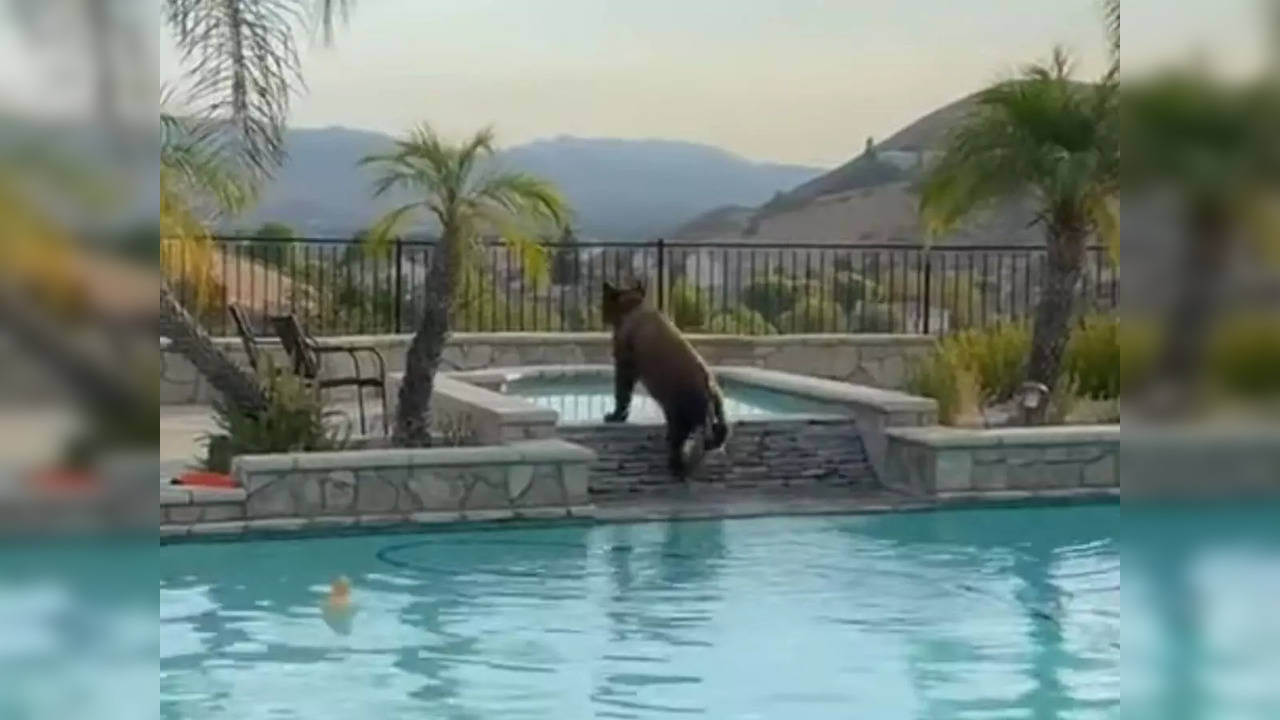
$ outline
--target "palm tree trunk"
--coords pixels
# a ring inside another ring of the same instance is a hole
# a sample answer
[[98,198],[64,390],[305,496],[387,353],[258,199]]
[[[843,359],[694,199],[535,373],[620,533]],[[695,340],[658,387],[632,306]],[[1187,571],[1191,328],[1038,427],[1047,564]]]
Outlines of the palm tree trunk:
[[[1059,378],[1075,304],[1077,287],[1082,273],[1085,245],[1085,233],[1078,222],[1056,222],[1050,225],[1047,252],[1047,265],[1040,298],[1035,314],[1032,344],[1028,365],[1028,381],[1042,384],[1051,392]],[[1048,404],[1043,402],[1031,419],[1040,425],[1047,418]]]
[[443,238],[433,256],[426,280],[424,312],[406,355],[405,372],[399,392],[394,440],[397,445],[405,447],[426,447],[430,445],[430,402],[434,384],[434,380],[449,333],[449,319],[455,296],[461,253],[455,242]]
[[184,356],[225,400],[245,415],[254,415],[266,409],[267,403],[265,390],[252,374],[238,365],[217,346],[174,296],[167,282],[162,282],[160,293],[160,334],[168,338],[174,351]]

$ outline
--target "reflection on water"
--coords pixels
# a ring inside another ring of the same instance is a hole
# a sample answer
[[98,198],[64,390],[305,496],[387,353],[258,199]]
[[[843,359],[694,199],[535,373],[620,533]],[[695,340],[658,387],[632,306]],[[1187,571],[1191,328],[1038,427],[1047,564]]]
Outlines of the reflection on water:
[[[794,718],[901,717],[1103,717],[1113,715],[1118,699],[1119,568],[1116,543],[1119,507],[1082,507],[862,517],[635,524],[165,547],[162,551],[161,629],[163,714],[169,718],[380,717],[656,718],[676,716]],[[360,615],[349,636],[337,636],[322,622],[319,603],[336,574],[349,576]]]

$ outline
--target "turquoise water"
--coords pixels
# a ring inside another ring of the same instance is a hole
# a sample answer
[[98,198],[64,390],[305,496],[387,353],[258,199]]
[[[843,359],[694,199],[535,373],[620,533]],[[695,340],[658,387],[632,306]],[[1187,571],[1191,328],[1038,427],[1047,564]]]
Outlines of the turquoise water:
[[[613,378],[588,376],[581,378],[530,378],[513,381],[508,386],[506,392],[529,400],[538,405],[556,410],[562,424],[586,424],[602,422],[604,415],[612,411],[614,404]],[[724,383],[725,413],[732,419],[772,417],[791,414],[840,413],[839,407],[804,397],[739,383]],[[663,422],[663,416],[659,407],[644,391],[643,386],[638,384],[633,399],[629,419],[633,422]]]
[[[160,632],[163,718],[345,718],[744,718],[1110,718],[1118,714],[1120,635],[1119,505],[839,517],[786,518],[459,531],[428,534],[167,546],[161,549]],[[358,611],[346,636],[324,623],[318,606],[332,577],[349,575]]]

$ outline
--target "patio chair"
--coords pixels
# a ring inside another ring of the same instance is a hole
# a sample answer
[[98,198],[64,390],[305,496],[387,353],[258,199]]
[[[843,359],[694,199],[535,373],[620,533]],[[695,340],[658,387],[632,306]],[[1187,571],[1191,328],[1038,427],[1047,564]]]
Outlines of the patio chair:
[[255,373],[261,372],[261,350],[258,344],[256,335],[243,309],[236,304],[232,303],[227,306],[228,311],[234,323],[248,361]]
[[[350,386],[355,389],[360,419],[361,434],[368,432],[364,402],[364,391],[369,388],[379,392],[382,408],[384,433],[387,427],[388,403],[387,398],[385,360],[379,351],[372,345],[362,345],[321,343],[304,330],[293,314],[270,317],[282,345],[292,362],[295,373],[313,384],[318,391]],[[337,377],[322,377],[322,355],[335,353],[347,354],[351,359],[353,375]],[[363,355],[372,356],[377,368],[376,375],[363,375],[360,359]]]

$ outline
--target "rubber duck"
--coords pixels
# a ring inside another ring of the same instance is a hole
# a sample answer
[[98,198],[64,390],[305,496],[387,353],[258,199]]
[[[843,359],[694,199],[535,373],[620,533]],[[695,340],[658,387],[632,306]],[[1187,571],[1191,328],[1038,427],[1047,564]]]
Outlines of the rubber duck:
[[327,625],[335,632],[342,635],[350,634],[356,607],[351,600],[351,582],[344,576],[339,576],[331,582],[329,593],[322,604],[322,616]]

